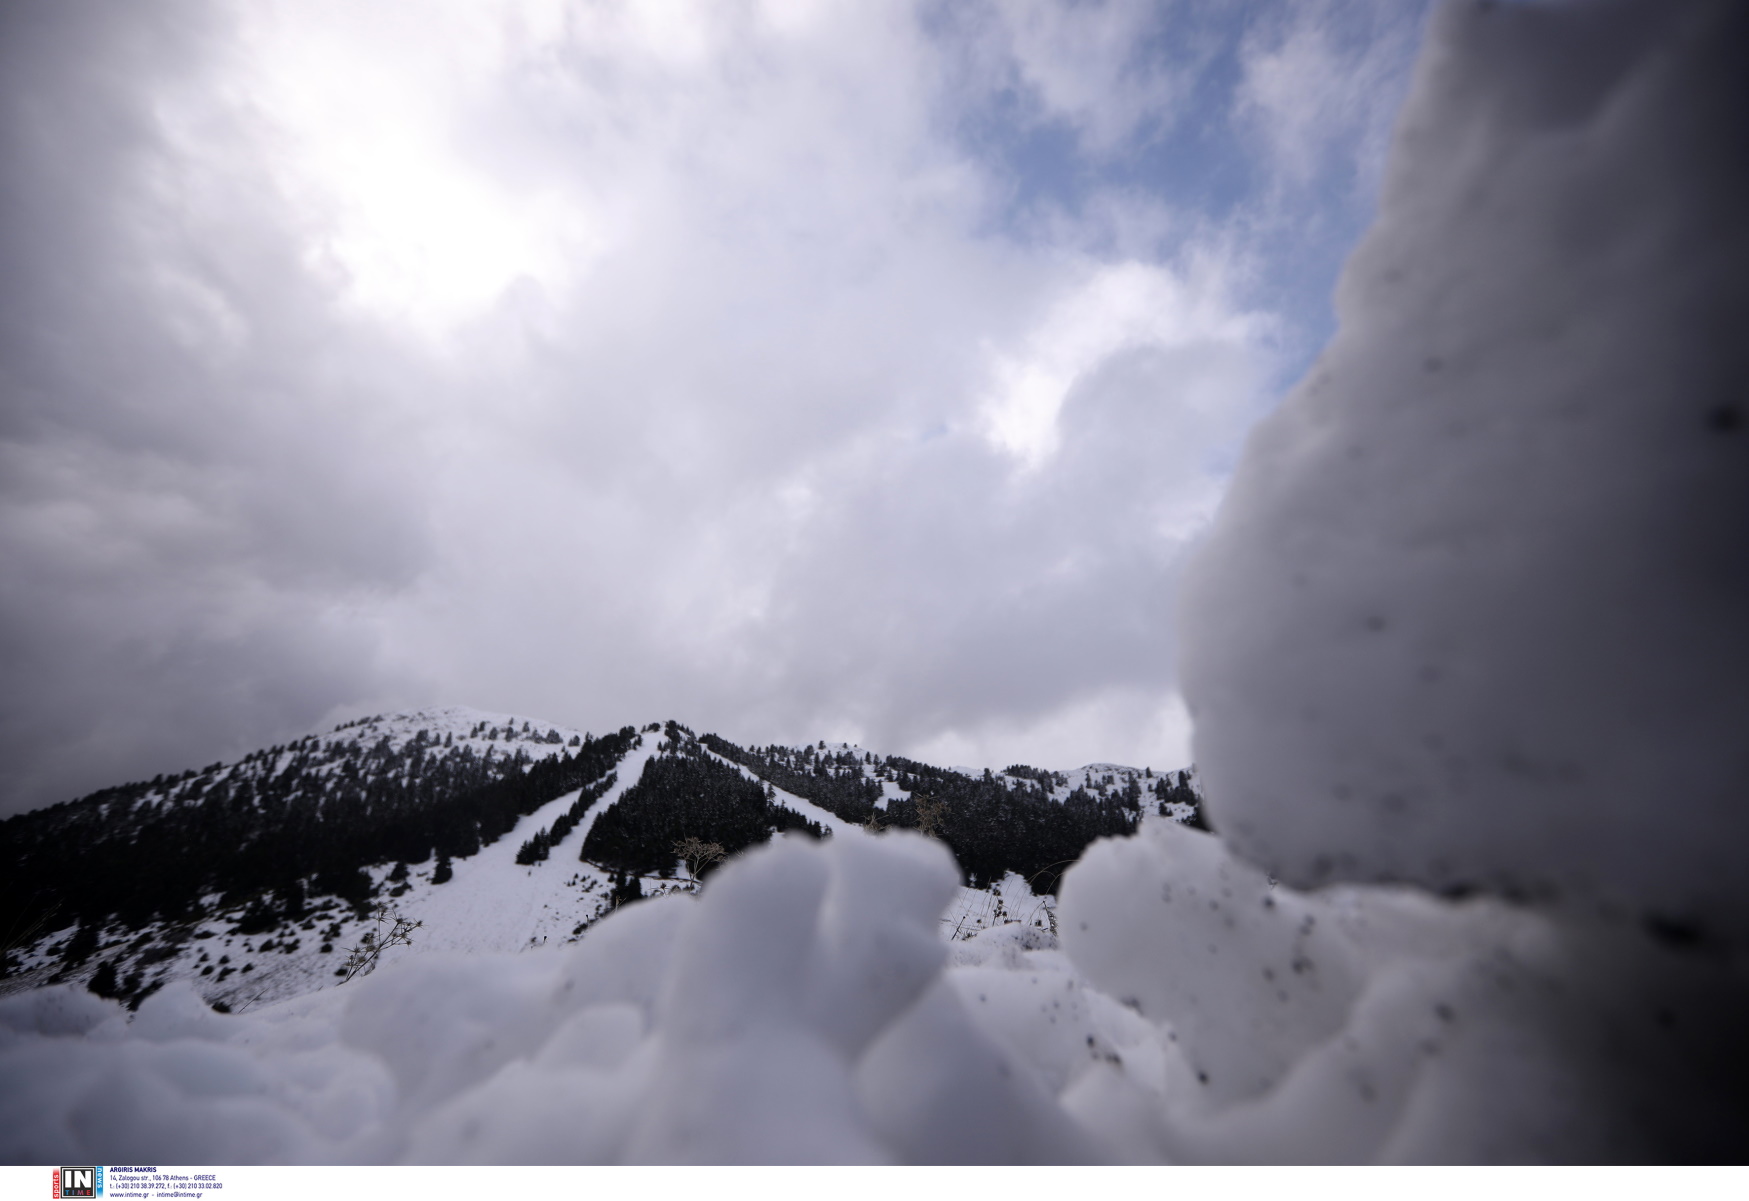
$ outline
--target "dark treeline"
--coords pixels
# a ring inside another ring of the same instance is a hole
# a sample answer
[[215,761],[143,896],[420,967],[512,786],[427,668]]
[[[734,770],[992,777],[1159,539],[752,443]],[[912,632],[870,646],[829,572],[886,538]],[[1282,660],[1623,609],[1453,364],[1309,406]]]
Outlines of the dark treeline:
[[588,811],[617,782],[617,773],[611,771],[606,777],[583,789],[577,800],[548,828],[543,828],[521,846],[515,859],[518,864],[527,865],[548,859],[552,846],[560,844]]
[[1021,764],[1014,764],[1005,768],[1002,774],[1016,779],[1033,780],[1048,790],[1067,785],[1067,776],[1062,773],[1036,768]]
[[[879,758],[867,753],[811,747],[742,748],[710,733],[699,740],[721,756],[743,765],[776,786],[821,806],[846,821],[921,830],[940,838],[951,848],[969,884],[987,888],[1012,869],[1031,881],[1036,890],[1055,892],[1057,876],[1096,838],[1133,832],[1144,804],[1141,786],[1131,780],[1123,790],[1110,794],[1077,788],[1064,799],[1052,799],[1051,790],[1068,782],[1064,775],[1021,765],[1010,766],[999,778],[986,771],[981,779],[897,756]],[[879,777],[892,781],[910,797],[890,799],[883,814],[875,808],[882,791]]]
[[[198,917],[203,898],[217,893],[224,907],[249,900],[252,926],[277,916],[298,917],[310,896],[324,894],[363,904],[373,888],[364,869],[374,864],[468,857],[509,831],[520,817],[569,790],[589,785],[612,769],[637,736],[629,727],[604,738],[573,739],[568,751],[532,763],[525,749],[481,753],[422,731],[398,749],[386,735],[378,740],[308,738],[254,753],[239,763],[118,787],[0,822],[0,922],[17,925],[47,917],[46,930],[59,929],[76,920],[86,927],[112,917],[128,926]],[[555,735],[526,736],[522,741],[557,742]],[[508,727],[502,734],[512,745],[520,736]]]
[[679,859],[675,845],[689,836],[718,845],[730,856],[783,830],[799,830],[819,839],[826,831],[796,812],[769,799],[766,788],[705,754],[687,731],[671,722],[668,727],[672,753],[649,759],[639,780],[611,807],[596,817],[582,848],[581,859],[621,874],[671,876]]
[[[506,776],[442,807],[448,811],[432,844],[435,852],[457,858],[469,856],[506,834],[525,816],[572,789],[587,788],[609,773],[639,738],[635,728],[628,726],[601,739],[587,738],[573,754],[564,753],[535,763],[519,773]],[[398,856],[408,862],[422,862]]]
[[1186,825],[1207,832],[1212,830],[1205,820],[1202,798],[1193,785],[1191,770],[1162,773],[1152,790],[1158,801],[1159,815],[1176,817]]
[[743,749],[711,733],[698,739],[716,753],[745,766],[775,786],[811,802],[846,821],[864,825],[875,812],[882,790],[880,783],[864,775],[860,766],[873,758],[846,751],[834,753],[809,747],[797,748],[773,747]]
[[1096,838],[1133,833],[1142,809],[1141,788],[1132,780],[1126,789],[1112,796],[1076,787],[1065,799],[1055,800],[1039,781],[1051,773],[1022,774],[1011,769],[998,778],[986,770],[981,779],[894,756],[886,761],[911,797],[888,802],[886,824],[902,828],[921,828],[947,843],[972,887],[990,887],[1011,870],[1028,880],[1036,893],[1055,893],[1062,873]]

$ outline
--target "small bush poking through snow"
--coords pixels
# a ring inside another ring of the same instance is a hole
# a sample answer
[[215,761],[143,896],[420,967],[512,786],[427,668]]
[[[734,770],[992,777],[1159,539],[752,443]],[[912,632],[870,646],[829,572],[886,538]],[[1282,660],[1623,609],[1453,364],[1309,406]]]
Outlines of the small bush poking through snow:
[[378,905],[373,912],[375,927],[362,933],[357,944],[351,950],[347,959],[337,971],[344,983],[373,971],[386,951],[398,946],[409,946],[413,944],[412,933],[422,926],[423,922],[406,918],[385,905]]

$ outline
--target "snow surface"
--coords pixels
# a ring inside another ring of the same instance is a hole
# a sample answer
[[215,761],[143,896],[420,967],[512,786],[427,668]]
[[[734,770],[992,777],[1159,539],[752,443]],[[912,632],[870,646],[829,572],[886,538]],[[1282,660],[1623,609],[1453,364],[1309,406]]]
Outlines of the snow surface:
[[1346,267],[1338,293],[1340,331],[1306,379],[1254,435],[1184,591],[1181,672],[1212,821],[1240,852],[1301,886],[1337,880],[1411,881],[1437,889],[1475,888],[1701,928],[1712,938],[1749,939],[1749,874],[1739,869],[1749,824],[1749,494],[1749,92],[1743,4],[1725,0],[1625,3],[1552,5],[1450,3],[1439,10],[1397,134],[1378,219]]
[[[677,894],[617,909],[575,943],[501,953],[411,953],[357,982],[230,1015],[215,1014],[184,980],[146,998],[135,1015],[68,984],[0,1000],[0,1161],[179,1159],[185,1162],[859,1162],[1016,1163],[1644,1158],[1731,1145],[1742,1115],[1716,1103],[1734,1083],[1722,1077],[1699,1096],[1669,1049],[1714,1045],[1737,1024],[1737,1008],[1710,1003],[1706,967],[1652,947],[1593,946],[1543,917],[1484,900],[1454,907],[1405,890],[1356,889],[1297,896],[1232,858],[1217,839],[1156,817],[1135,838],[1098,843],[1065,880],[1059,944],[1048,929],[1015,921],[949,944],[938,917],[956,894],[956,870],[943,847],[908,831],[827,839],[782,838],[726,864],[697,897]],[[1674,1031],[1650,1019],[1658,1011],[1679,1014]]]
[[[1736,1160],[1749,1119],[1742,941],[1749,885],[1733,869],[1744,824],[1744,368],[1727,341],[1744,317],[1744,95],[1749,9],[1731,0],[1613,0],[1589,5],[1447,4],[1437,16],[1400,133],[1381,216],[1342,284],[1342,331],[1319,367],[1253,441],[1184,604],[1185,681],[1216,837],[1159,818],[1087,850],[1048,909],[1005,880],[1000,900],[967,898],[945,848],[908,831],[779,839],[727,863],[696,896],[678,893],[611,911],[571,944],[406,954],[359,981],[220,1016],[183,980],[147,997],[134,1016],[69,984],[0,998],[0,1160],[11,1162],[921,1162],[954,1163]],[[523,920],[578,887],[558,856],[524,875]],[[461,901],[432,915],[430,937],[475,947],[494,937]],[[1482,887],[1461,903],[1423,890]]]
[[[606,874],[578,862],[578,852],[598,816],[639,780],[645,764],[656,755],[655,738],[647,734],[617,765],[615,783],[590,809],[547,859],[527,866],[514,863],[520,847],[537,831],[549,827],[578,799],[580,789],[569,792],[521,819],[512,831],[470,857],[452,861],[453,878],[442,885],[429,885],[431,866],[417,873],[424,887],[411,890],[395,907],[403,916],[423,923],[415,942],[418,950],[463,951],[495,951],[560,941],[573,936],[576,925],[592,921],[602,909]],[[411,948],[384,953],[393,958]]]
[[[103,930],[100,948],[75,979],[89,979],[100,959],[112,958],[123,976],[138,966],[148,982],[195,977],[205,999],[239,1010],[333,985],[339,963],[375,923],[332,899],[319,900],[298,928],[245,937],[233,928],[245,902],[221,909],[217,895],[206,897],[208,914],[183,936],[167,938],[175,923],[154,923],[135,929],[116,926]],[[425,923],[417,943],[452,949],[508,950],[572,933],[605,909],[606,874],[589,870],[561,875],[555,862],[547,872],[527,873],[512,862],[523,841],[570,806],[574,792],[522,820],[510,834],[472,858],[454,861],[455,880],[442,886],[431,886],[432,862],[411,870],[405,886],[389,886],[390,864],[379,865],[369,873],[398,914]],[[365,752],[386,740],[391,750],[402,751],[422,736],[428,745],[451,744],[508,761],[520,751],[530,762],[569,750],[569,741],[583,732],[536,719],[451,705],[362,718],[288,745],[277,754],[262,752],[235,763],[216,765],[195,779],[207,789],[228,778],[268,778],[286,770],[304,746],[350,744]],[[19,969],[0,989],[0,994],[62,970],[58,950],[69,931],[48,934],[18,953]],[[614,790],[595,805],[567,842],[570,862],[596,815],[625,789],[624,776]],[[143,804],[159,804],[186,788],[175,777],[141,797]],[[340,771],[348,761],[337,758],[304,763],[303,772],[312,778]],[[634,751],[627,761],[638,771],[648,754]]]

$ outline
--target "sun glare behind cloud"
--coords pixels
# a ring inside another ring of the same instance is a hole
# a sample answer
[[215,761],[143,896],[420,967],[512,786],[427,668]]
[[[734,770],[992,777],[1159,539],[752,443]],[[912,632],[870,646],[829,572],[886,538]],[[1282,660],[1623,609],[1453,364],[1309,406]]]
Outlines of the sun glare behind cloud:
[[304,6],[251,10],[245,17],[237,83],[281,143],[275,158],[284,188],[312,215],[307,260],[336,274],[349,301],[378,316],[435,336],[487,308],[516,280],[529,277],[550,286],[588,255],[592,234],[582,198],[550,188],[517,188],[480,160],[481,147],[469,145],[459,115],[464,103],[494,85],[507,60],[555,37],[559,28],[532,9],[435,5],[412,11],[373,5],[329,7],[318,21]]

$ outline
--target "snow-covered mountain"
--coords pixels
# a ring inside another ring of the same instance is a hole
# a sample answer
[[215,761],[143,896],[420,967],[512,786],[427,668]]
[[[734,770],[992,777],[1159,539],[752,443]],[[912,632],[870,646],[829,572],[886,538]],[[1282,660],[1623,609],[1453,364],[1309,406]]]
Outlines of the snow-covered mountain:
[[[187,979],[214,1008],[235,1012],[342,983],[352,951],[400,921],[418,924],[412,951],[506,951],[576,941],[603,915],[632,898],[695,890],[697,885],[674,845],[688,835],[731,855],[787,827],[815,837],[861,837],[877,828],[926,826],[957,851],[969,882],[940,920],[944,935],[963,939],[990,926],[1021,921],[1049,929],[1059,871],[1096,835],[1132,831],[1142,810],[1196,819],[1190,776],[1104,763],[1055,772],[1017,765],[1000,774],[941,768],[840,743],[742,748],[669,721],[600,736],[531,718],[452,707],[369,717],[207,768],[110,789],[5,822],[6,897],[15,934],[0,992],[70,981],[134,1006],[172,980]],[[676,808],[675,788],[696,793]],[[1042,814],[1062,828],[1035,829]]]

